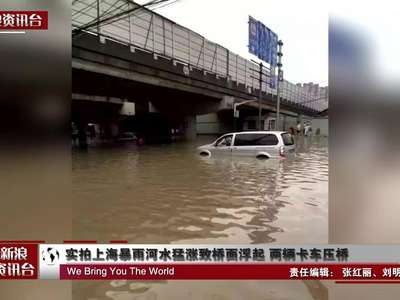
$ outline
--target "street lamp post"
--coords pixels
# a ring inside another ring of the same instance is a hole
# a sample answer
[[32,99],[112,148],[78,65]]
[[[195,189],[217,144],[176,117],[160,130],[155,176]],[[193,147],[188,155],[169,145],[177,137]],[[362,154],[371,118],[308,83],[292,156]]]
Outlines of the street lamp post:
[[276,122],[275,126],[276,130],[280,130],[280,83],[281,79],[283,82],[283,78],[282,69],[281,71],[282,64],[281,59],[283,54],[282,53],[282,48],[283,44],[282,40],[279,40],[278,43],[278,60],[277,67],[278,65],[277,90],[277,98],[276,117]]
[[258,130],[262,130],[261,126],[262,108],[262,103],[261,105],[262,97],[262,82],[263,66],[262,62],[260,62],[259,67],[260,67],[259,72],[259,88],[258,105]]
[[233,105],[233,109],[234,125],[234,131],[236,131],[236,118],[240,117],[239,116],[237,108],[238,106],[243,105],[249,103],[258,101],[259,99],[257,100],[249,100],[237,103],[234,103]]

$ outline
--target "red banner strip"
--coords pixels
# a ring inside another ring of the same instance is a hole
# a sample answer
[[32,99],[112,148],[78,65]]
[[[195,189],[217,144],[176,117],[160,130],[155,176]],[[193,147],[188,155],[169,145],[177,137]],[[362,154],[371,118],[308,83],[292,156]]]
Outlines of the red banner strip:
[[0,243],[0,280],[7,279],[25,279],[29,280],[38,278],[38,245],[34,243],[9,242],[5,243]]
[[95,244],[98,242],[95,240],[64,240],[63,243],[66,244]]
[[0,240],[0,242],[1,244],[6,243],[10,243],[14,244],[18,243],[18,244],[22,243],[23,244],[38,244],[45,243],[45,241],[43,240]]
[[335,281],[336,284],[400,284],[400,281],[394,280],[375,280],[365,281],[360,280],[356,281]]
[[400,280],[400,274],[389,278],[384,268],[399,268],[400,264],[305,264],[228,264],[211,264],[78,264],[60,265],[60,279],[93,280],[112,280],[116,279],[139,280],[168,280],[195,279],[216,280],[220,279],[235,280],[249,279],[292,280],[364,280]]
[[0,30],[12,31],[19,30],[48,30],[48,11],[0,11]]

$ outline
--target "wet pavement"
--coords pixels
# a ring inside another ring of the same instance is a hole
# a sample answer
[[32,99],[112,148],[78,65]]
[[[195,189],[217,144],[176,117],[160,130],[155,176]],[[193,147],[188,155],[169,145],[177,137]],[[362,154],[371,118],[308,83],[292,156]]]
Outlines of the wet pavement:
[[[272,243],[328,243],[328,150],[326,138],[298,138],[296,158],[280,160],[259,160],[251,158],[223,157],[201,157],[195,152],[196,146],[212,141],[215,137],[201,136],[195,142],[164,145],[147,145],[139,148],[134,144],[91,148],[86,152],[73,152],[73,188],[74,192],[73,215],[73,238],[81,240],[97,240],[102,243],[111,240],[127,240],[131,243]],[[300,282],[282,283],[276,282],[242,281],[231,282],[221,281],[212,288],[208,288],[206,282],[183,281],[179,282],[94,282],[74,283],[74,299],[257,299],[262,295],[262,299],[317,299],[309,292],[310,288]],[[228,296],[228,290],[237,292],[236,296]],[[276,291],[271,296],[268,291]],[[172,298],[165,297],[170,293]]]

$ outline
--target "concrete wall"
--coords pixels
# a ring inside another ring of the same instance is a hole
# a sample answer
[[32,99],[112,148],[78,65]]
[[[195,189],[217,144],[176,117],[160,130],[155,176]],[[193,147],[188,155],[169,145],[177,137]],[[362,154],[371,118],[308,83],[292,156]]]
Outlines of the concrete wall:
[[[287,130],[291,127],[295,128],[297,124],[297,117],[295,117],[287,115],[281,115],[281,122],[282,130]],[[272,112],[262,116],[262,120],[264,120],[264,125],[263,130],[274,130],[274,127],[269,126],[275,123],[270,123],[270,120],[276,120],[276,113]],[[253,123],[255,122],[257,128],[258,116],[250,116],[245,119],[243,126],[244,130],[256,130],[253,128],[249,128],[249,121]]]
[[[247,116],[243,122],[243,129],[244,131],[251,130],[257,130],[258,126],[258,116]],[[268,124],[269,114],[265,114],[263,115],[262,116],[262,122],[263,130],[268,130]]]
[[224,134],[228,132],[233,132],[233,117],[231,111],[221,111],[217,113],[212,113],[200,115],[197,115],[196,119],[197,129],[197,134]]
[[[221,120],[217,113],[209,113],[211,114],[197,115],[196,119],[197,127],[197,134],[220,134],[232,131],[232,128],[227,124]],[[243,130],[257,130],[258,120],[258,116],[247,116],[243,121]],[[284,126],[283,130],[289,130],[290,127],[296,128],[298,118],[296,117],[286,115],[282,115],[282,121]],[[276,113],[269,113],[263,114],[262,118],[264,125],[263,130],[273,130],[273,128],[269,128],[269,119],[276,119]]]
[[[197,134],[222,134],[233,130],[226,122],[223,122],[217,113],[209,113],[211,114],[198,115],[196,116],[197,130]],[[321,132],[321,135],[328,136],[328,123],[327,119],[317,119],[311,120],[310,118],[303,116],[299,119],[299,117],[292,116],[286,115],[281,115],[282,129],[287,131],[291,127],[296,128],[299,121],[302,121],[304,125],[308,124],[312,125],[314,134],[317,128],[320,128]],[[247,116],[243,121],[243,130],[257,130],[258,122],[258,116],[254,115],[255,116]],[[268,112],[270,113],[263,114],[262,118],[264,125],[263,130],[274,130],[273,128],[269,128],[269,120],[275,120],[277,115],[273,112]]]
[[329,122],[328,118],[314,118],[311,123],[312,125],[314,135],[319,127],[320,129],[320,135],[323,136],[329,136]]
[[200,134],[217,134],[221,133],[221,128],[218,116],[216,113],[208,113],[210,114],[199,115],[196,117],[197,127],[197,133]]
[[296,128],[297,122],[297,117],[289,116],[285,116],[284,121],[283,119],[283,124],[284,130],[289,130],[290,127]]

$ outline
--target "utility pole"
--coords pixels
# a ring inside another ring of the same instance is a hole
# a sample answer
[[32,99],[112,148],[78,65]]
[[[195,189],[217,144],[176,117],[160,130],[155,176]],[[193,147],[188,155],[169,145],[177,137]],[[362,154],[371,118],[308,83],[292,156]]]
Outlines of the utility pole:
[[277,66],[278,66],[277,87],[277,98],[276,117],[276,122],[275,126],[276,130],[280,130],[281,126],[280,128],[280,83],[281,79],[283,82],[283,74],[281,74],[282,70],[281,71],[282,64],[281,59],[283,54],[282,53],[282,48],[283,44],[282,40],[279,40],[278,43],[278,54],[277,52],[278,57],[278,61]]
[[259,73],[259,93],[258,104],[259,108],[258,119],[258,130],[262,130],[261,125],[261,120],[262,108],[261,104],[262,92],[262,83],[263,65],[261,61],[259,65],[260,66]]
[[97,7],[97,29],[98,37],[100,37],[100,0],[98,0],[96,1]]

